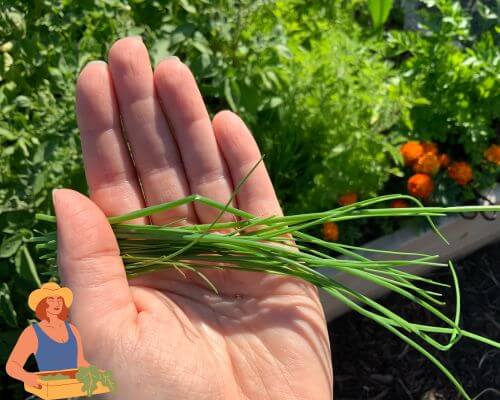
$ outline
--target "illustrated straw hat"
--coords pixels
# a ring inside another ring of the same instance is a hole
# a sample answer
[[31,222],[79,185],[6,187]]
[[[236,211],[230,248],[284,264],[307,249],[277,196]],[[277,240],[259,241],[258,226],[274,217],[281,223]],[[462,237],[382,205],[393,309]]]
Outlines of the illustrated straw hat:
[[28,300],[28,304],[30,308],[34,311],[40,302],[44,299],[48,297],[56,296],[60,296],[64,299],[65,305],[69,308],[73,300],[73,294],[70,288],[64,287],[60,287],[57,283],[53,282],[49,282],[43,284],[40,288],[35,290],[30,293]]

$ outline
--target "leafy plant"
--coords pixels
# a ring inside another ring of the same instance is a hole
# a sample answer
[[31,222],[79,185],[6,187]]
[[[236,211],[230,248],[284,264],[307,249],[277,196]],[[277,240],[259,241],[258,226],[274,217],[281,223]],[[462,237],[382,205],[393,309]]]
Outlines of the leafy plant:
[[101,382],[105,386],[107,386],[112,392],[115,388],[115,383],[113,379],[111,371],[100,371],[97,367],[93,365],[89,365],[88,367],[79,367],[77,372],[75,378],[82,382],[82,389],[89,397],[93,394],[97,387],[98,382]]
[[116,382],[115,382],[111,371],[101,371],[99,380],[100,380],[103,385],[108,387],[111,392],[113,392],[116,388]]
[[297,211],[331,207],[346,192],[355,192],[362,198],[376,195],[392,174],[400,175],[400,169],[393,164],[399,159],[398,151],[385,132],[398,122],[403,104],[399,100],[390,64],[383,61],[376,53],[377,43],[362,42],[355,32],[349,34],[341,30],[331,28],[324,31],[310,46],[308,50],[298,46],[293,47],[294,55],[290,69],[290,79],[295,79],[295,84],[289,88],[282,111],[282,142],[286,142],[285,137],[297,138],[299,149],[292,160],[302,154],[302,161],[293,167],[297,175],[303,175],[295,184],[291,183],[290,188],[297,198],[293,210]]

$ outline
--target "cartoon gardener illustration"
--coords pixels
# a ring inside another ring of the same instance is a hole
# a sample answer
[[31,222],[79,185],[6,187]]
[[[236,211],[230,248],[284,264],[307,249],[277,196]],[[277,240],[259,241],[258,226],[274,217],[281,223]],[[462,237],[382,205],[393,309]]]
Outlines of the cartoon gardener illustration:
[[33,310],[40,321],[24,329],[10,355],[6,365],[6,373],[13,378],[23,381],[27,386],[40,387],[37,375],[24,369],[25,363],[30,355],[34,354],[39,371],[51,371],[86,367],[90,365],[85,359],[80,335],[76,327],[67,321],[69,309],[73,300],[73,293],[68,287],[60,287],[56,282],[49,282],[44,284],[29,295],[28,302],[29,307]]

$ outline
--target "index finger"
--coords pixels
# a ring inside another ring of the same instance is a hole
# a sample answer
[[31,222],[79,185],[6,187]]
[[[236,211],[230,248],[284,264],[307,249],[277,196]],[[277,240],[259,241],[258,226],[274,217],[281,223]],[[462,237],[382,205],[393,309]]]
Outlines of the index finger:
[[[78,78],[76,90],[76,102],[77,120],[81,139],[85,173],[90,193],[90,197],[103,211],[106,216],[113,216],[136,210],[144,207],[144,200],[137,175],[124,137],[122,133],[119,111],[112,81],[107,64],[103,61],[95,61],[90,63],[83,69]],[[131,224],[136,223],[142,224],[150,222],[147,216],[126,222]]]

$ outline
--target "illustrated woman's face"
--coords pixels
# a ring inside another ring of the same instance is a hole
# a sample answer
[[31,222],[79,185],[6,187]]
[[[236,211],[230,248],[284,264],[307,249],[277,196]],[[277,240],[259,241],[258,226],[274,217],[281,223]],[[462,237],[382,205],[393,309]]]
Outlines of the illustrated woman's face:
[[63,305],[63,301],[64,301],[62,297],[58,296],[59,297],[47,297],[46,304],[47,302],[47,310],[46,308],[47,313],[49,313],[53,315],[57,315],[61,313]]

